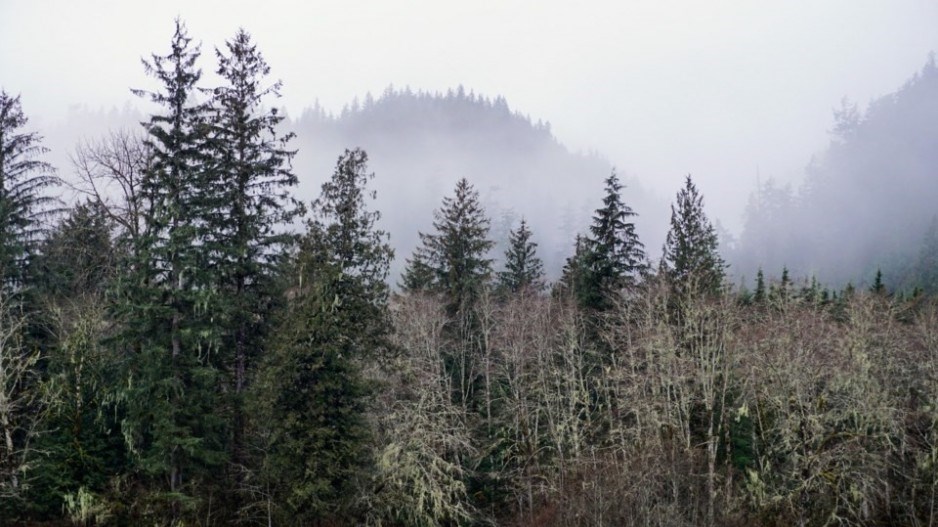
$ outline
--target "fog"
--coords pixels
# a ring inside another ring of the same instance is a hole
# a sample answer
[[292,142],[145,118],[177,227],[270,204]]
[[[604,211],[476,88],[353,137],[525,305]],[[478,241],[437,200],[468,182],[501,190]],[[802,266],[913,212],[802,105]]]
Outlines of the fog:
[[[167,49],[174,16],[181,16],[203,48],[204,85],[212,85],[212,50],[242,26],[250,32],[285,88],[279,101],[297,134],[300,197],[309,202],[343,148],[361,146],[370,152],[381,207],[401,261],[414,246],[417,230],[429,228],[433,210],[459,177],[468,177],[479,188],[498,239],[513,218],[528,217],[554,274],[600,198],[601,182],[615,165],[628,185],[623,198],[640,214],[639,229],[651,257],[657,257],[669,213],[667,205],[686,174],[691,173],[705,197],[707,212],[740,241],[724,247],[739,277],[784,265],[831,280],[852,280],[878,266],[871,249],[838,248],[839,261],[815,248],[871,229],[827,228],[825,238],[798,238],[813,227],[839,225],[851,203],[870,209],[869,196],[831,200],[841,185],[798,203],[834,203],[832,210],[804,215],[797,228],[779,219],[774,225],[799,242],[770,250],[745,213],[756,185],[790,186],[793,201],[822,179],[850,186],[851,167],[877,165],[879,172],[914,174],[919,188],[934,189],[935,180],[924,177],[932,160],[916,155],[928,149],[878,148],[892,133],[838,151],[830,142],[850,143],[828,133],[836,126],[832,113],[847,96],[864,116],[870,101],[882,101],[923,68],[930,51],[938,49],[938,3],[932,1],[640,2],[592,2],[574,7],[568,2],[268,2],[264,4],[231,2],[62,2],[13,0],[0,4],[0,86],[21,96],[32,126],[46,136],[52,162],[69,178],[68,154],[80,138],[94,138],[115,127],[133,126],[148,110],[128,89],[151,86],[139,59]],[[877,239],[905,240],[885,251],[899,259],[910,258],[928,222],[927,205],[901,206],[910,193],[877,193],[892,200],[882,210],[905,210],[899,237],[877,232]],[[890,130],[933,133],[933,128],[892,123]],[[903,167],[879,162],[902,152]],[[851,215],[854,227],[876,223]],[[863,160],[843,152],[865,152]],[[899,176],[897,186],[912,188]]]

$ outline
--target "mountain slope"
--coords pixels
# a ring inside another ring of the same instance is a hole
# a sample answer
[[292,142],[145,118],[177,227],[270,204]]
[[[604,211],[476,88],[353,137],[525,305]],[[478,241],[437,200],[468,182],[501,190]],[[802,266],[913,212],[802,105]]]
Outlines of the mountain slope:
[[[488,215],[492,220],[492,236],[499,245],[492,256],[500,259],[508,231],[524,216],[530,223],[551,277],[556,277],[565,257],[571,253],[575,234],[586,230],[592,211],[600,205],[602,181],[613,167],[599,156],[571,153],[552,136],[549,126],[513,112],[503,98],[489,99],[458,89],[444,95],[389,89],[377,100],[368,97],[363,104],[354,103],[335,117],[315,107],[289,124],[298,134],[296,167],[301,179],[300,196],[314,196],[320,183],[330,174],[336,158],[344,148],[361,147],[368,152],[384,228],[390,231],[398,255],[392,278],[418,242],[418,231],[431,229],[432,215],[444,196],[450,194],[457,179],[465,176],[479,190]],[[665,206],[627,177],[624,199],[640,213]],[[639,228],[653,252],[663,238],[664,226],[640,223]]]

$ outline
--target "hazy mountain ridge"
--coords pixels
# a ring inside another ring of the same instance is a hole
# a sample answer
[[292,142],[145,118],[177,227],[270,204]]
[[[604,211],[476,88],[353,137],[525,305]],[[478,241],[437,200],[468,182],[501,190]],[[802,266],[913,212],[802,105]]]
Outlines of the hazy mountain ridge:
[[896,287],[914,286],[914,262],[920,250],[925,232],[938,210],[935,205],[938,201],[938,70],[932,57],[925,66],[897,91],[872,101],[864,111],[845,100],[835,113],[830,146],[807,165],[805,182],[796,190],[776,185],[771,181],[762,183],[751,198],[740,240],[732,258],[740,274],[751,279],[759,267],[776,276],[785,265],[797,275],[816,275],[823,283],[870,282],[879,267],[886,275],[887,283]]
[[[383,215],[381,225],[389,232],[397,254],[390,278],[395,282],[404,261],[418,242],[418,232],[430,230],[434,212],[459,178],[466,177],[479,190],[492,225],[491,237],[498,243],[491,256],[500,261],[509,229],[516,227],[522,216],[528,220],[551,278],[557,277],[565,259],[572,254],[576,233],[585,233],[594,210],[600,205],[602,182],[612,169],[612,164],[597,153],[570,152],[552,133],[549,124],[513,110],[504,97],[487,98],[459,87],[444,94],[389,88],[379,97],[355,100],[335,115],[316,104],[282,123],[284,130],[297,133],[290,146],[298,151],[293,167],[301,182],[295,195],[307,204],[319,194],[320,186],[333,172],[337,157],[347,148],[362,147],[370,156],[369,170],[377,174],[372,184],[377,193],[377,207]],[[127,103],[120,110],[71,106],[64,122],[43,131],[52,150],[48,157],[67,181],[75,180],[70,158],[79,141],[97,141],[116,129],[136,130],[144,114]],[[639,213],[637,224],[651,258],[657,258],[667,225],[661,221],[668,203],[619,170],[626,185],[623,199]]]
[[[390,231],[397,254],[393,277],[417,243],[419,230],[427,231],[442,198],[450,194],[457,179],[465,176],[480,191],[487,214],[492,220],[492,236],[498,244],[492,256],[499,260],[509,228],[515,227],[522,216],[528,220],[552,278],[557,276],[565,258],[572,253],[575,234],[585,231],[594,210],[600,205],[601,185],[613,166],[599,155],[569,152],[552,134],[549,125],[512,111],[504,97],[489,99],[458,88],[442,95],[389,88],[378,100],[367,96],[363,103],[354,103],[335,116],[313,106],[289,125],[299,135],[295,145],[299,150],[295,165],[301,180],[300,196],[314,196],[319,183],[330,174],[337,155],[345,148],[362,147],[369,153],[384,227]],[[643,221],[642,215],[668,205],[643,189],[634,178],[626,178],[625,201],[640,214],[638,224],[653,257],[664,236],[665,226]]]

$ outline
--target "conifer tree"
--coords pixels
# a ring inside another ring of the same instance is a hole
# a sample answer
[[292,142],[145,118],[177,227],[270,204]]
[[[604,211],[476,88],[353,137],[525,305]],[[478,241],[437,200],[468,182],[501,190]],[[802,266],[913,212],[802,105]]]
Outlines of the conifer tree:
[[260,353],[268,319],[266,310],[274,293],[272,279],[275,269],[295,237],[279,228],[302,213],[302,206],[290,196],[290,188],[297,185],[297,178],[290,168],[295,151],[286,148],[294,133],[280,133],[278,127],[283,118],[275,108],[265,109],[263,105],[279,95],[281,82],[263,85],[270,68],[246,31],[241,28],[233,38],[226,42],[224,50],[216,49],[218,63],[217,74],[226,83],[211,90],[211,200],[207,222],[211,228],[206,243],[219,292],[217,311],[224,323],[219,367],[223,370],[229,386],[232,435],[230,449],[234,467],[245,465],[245,425],[243,398],[249,372]]
[[402,274],[401,280],[398,285],[403,291],[411,293],[418,292],[424,292],[433,290],[435,285],[435,274],[433,268],[430,266],[426,248],[423,246],[418,246],[410,258],[406,259],[405,268]]
[[602,310],[608,307],[612,295],[637,285],[647,270],[647,264],[645,260],[644,245],[639,241],[634,222],[630,219],[638,215],[622,201],[621,192],[623,188],[614,170],[610,175],[605,181],[605,194],[602,207],[596,210],[590,230],[590,235],[586,240],[586,273],[584,277],[584,285],[577,293],[581,305],[588,308]]
[[539,291],[544,288],[543,276],[544,272],[543,263],[536,253],[537,243],[531,241],[532,233],[524,219],[522,219],[519,228],[510,232],[509,237],[509,246],[505,254],[505,270],[498,274],[499,285],[507,291],[516,292],[528,289]]
[[666,239],[661,264],[662,271],[675,293],[682,295],[715,294],[719,292],[723,282],[725,265],[718,252],[718,241],[716,231],[703,212],[703,199],[688,174],[685,180],[685,186],[677,193],[676,202],[671,208],[671,226]]
[[484,354],[483,343],[478,333],[477,302],[484,288],[488,287],[492,272],[492,260],[486,257],[494,244],[488,237],[489,221],[481,207],[477,191],[463,178],[457,182],[454,197],[444,197],[441,209],[435,211],[434,234],[420,233],[422,246],[418,248],[404,275],[404,283],[420,283],[428,268],[433,275],[429,291],[442,295],[449,319],[445,332],[452,345],[445,359],[447,372],[452,378],[453,400],[468,409],[477,402],[475,395],[480,379],[477,369],[480,356]]
[[207,105],[196,100],[196,86],[202,72],[195,66],[200,52],[178,18],[169,53],[143,62],[146,71],[159,82],[159,91],[132,90],[138,95],[147,98],[160,109],[144,124],[149,155],[141,189],[147,204],[145,228],[123,280],[123,297],[119,308],[127,330],[124,339],[129,348],[126,392],[119,396],[128,402],[124,431],[141,473],[152,478],[146,486],[165,508],[153,510],[164,521],[176,523],[197,513],[199,493],[209,493],[217,479],[213,476],[224,460],[224,432],[218,410],[217,370],[211,360],[217,348],[217,328],[207,307],[215,304],[216,291],[205,244],[213,201],[207,137]]
[[577,233],[575,238],[574,247],[574,254],[567,258],[563,267],[561,277],[559,284],[559,291],[574,295],[575,299],[580,297],[575,294],[580,289],[586,287],[586,280],[588,276],[586,265],[587,251],[585,238]]
[[766,298],[766,286],[765,281],[764,274],[761,268],[759,268],[757,274],[756,287],[753,299],[756,303],[763,303]]
[[481,207],[478,192],[463,178],[457,182],[454,197],[444,197],[441,209],[435,211],[434,234],[420,233],[422,245],[412,260],[410,275],[415,276],[423,262],[433,271],[432,289],[444,293],[451,313],[470,311],[480,291],[488,282],[492,273],[492,260],[486,256],[495,243],[488,239],[489,221]]
[[885,295],[886,289],[883,280],[883,274],[881,269],[877,269],[876,276],[875,274],[874,282],[870,288],[870,292],[876,295]]
[[113,223],[101,204],[90,200],[74,207],[51,232],[43,244],[42,252],[36,260],[38,264],[39,287],[49,298],[70,298],[81,296],[102,294],[110,286],[117,265],[118,253],[112,239]]
[[22,109],[19,96],[12,96],[0,89],[0,281],[5,293],[19,290],[26,282],[28,268],[44,230],[40,221],[49,214],[53,199],[42,194],[43,190],[57,182],[53,167],[40,157],[48,151],[41,144],[42,138],[38,133],[25,131],[28,120]]
[[265,461],[265,475],[289,509],[282,512],[292,521],[347,516],[355,478],[367,458],[367,424],[363,418],[368,390],[361,373],[362,363],[387,349],[391,330],[386,279],[392,254],[387,234],[376,227],[378,212],[368,210],[366,198],[375,198],[366,188],[373,175],[366,172],[367,155],[361,150],[346,151],[339,159],[332,179],[323,185],[321,195],[313,204],[314,215],[291,269],[290,299],[273,336],[271,352],[264,364],[259,385],[255,387],[262,414],[273,419],[258,424],[267,441],[263,448],[269,453]]

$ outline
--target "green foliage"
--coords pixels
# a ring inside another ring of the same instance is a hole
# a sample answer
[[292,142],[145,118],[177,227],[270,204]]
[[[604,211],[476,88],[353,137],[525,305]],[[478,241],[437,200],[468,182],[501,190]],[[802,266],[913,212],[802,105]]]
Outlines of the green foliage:
[[611,307],[613,295],[635,287],[647,272],[644,249],[631,218],[638,215],[622,201],[621,192],[623,187],[614,170],[605,181],[605,194],[602,207],[596,210],[590,230],[590,236],[584,239],[584,256],[577,264],[579,277],[573,280],[581,286],[574,288],[580,305],[588,309],[603,311]]
[[270,310],[278,293],[274,275],[295,243],[296,236],[282,228],[303,212],[303,207],[291,196],[290,189],[298,184],[298,178],[292,171],[291,162],[296,152],[287,148],[295,134],[279,131],[283,117],[276,109],[267,107],[280,93],[281,83],[263,84],[271,69],[247,32],[241,29],[220,49],[216,49],[217,73],[223,84],[210,90],[207,147],[208,154],[205,211],[206,234],[202,243],[209,273],[208,281],[217,291],[209,308],[218,336],[218,351],[213,360],[220,373],[226,396],[224,408],[219,410],[226,419],[230,437],[226,442],[233,475],[227,484],[234,493],[245,491],[248,468],[244,398],[252,372],[264,350],[264,341],[270,329]]
[[512,230],[509,235],[509,246],[505,254],[505,270],[498,274],[498,282],[500,287],[511,292],[516,292],[529,289],[536,292],[545,289],[543,263],[536,253],[537,244],[531,240],[533,234],[523,218],[517,230]]
[[465,313],[472,309],[481,290],[487,285],[492,273],[492,260],[486,256],[495,243],[488,239],[489,221],[480,205],[478,193],[464,177],[457,182],[454,196],[444,198],[440,209],[434,212],[434,234],[420,233],[422,247],[418,248],[405,273],[404,284],[408,289],[419,289],[406,286],[411,285],[421,286],[426,282],[427,268],[432,271],[432,281],[426,289],[442,293],[447,300],[451,313],[461,312]]
[[262,464],[266,483],[283,504],[285,517],[301,523],[313,518],[340,517],[351,514],[356,485],[368,460],[367,440],[370,434],[364,414],[370,390],[361,373],[363,361],[377,358],[389,347],[390,321],[387,309],[388,288],[385,282],[392,253],[385,233],[375,227],[380,214],[367,210],[365,199],[375,195],[368,192],[367,155],[358,149],[341,155],[331,180],[324,184],[319,198],[313,204],[314,216],[291,268],[288,304],[279,318],[255,391],[259,414],[266,417],[253,425],[266,453]]
[[41,253],[36,260],[37,286],[43,294],[53,298],[103,294],[112,284],[120,256],[112,240],[113,224],[101,205],[90,201],[76,205],[61,222],[53,228],[48,237],[43,241]]
[[718,252],[718,241],[716,232],[703,211],[703,198],[698,192],[690,177],[687,175],[684,187],[678,192],[675,203],[671,208],[671,226],[666,239],[661,264],[661,270],[676,295],[714,295],[720,292],[723,284],[725,265]]
[[52,166],[40,159],[48,150],[41,145],[42,138],[38,133],[25,131],[28,120],[22,110],[19,96],[12,96],[0,89],[0,281],[6,292],[17,291],[25,285],[30,262],[45,231],[42,221],[52,213],[50,207],[56,200],[42,194],[43,190],[57,183]]
[[200,504],[197,496],[215,484],[217,472],[225,459],[223,417],[217,414],[219,372],[213,360],[218,344],[218,329],[209,310],[218,295],[205,241],[210,237],[214,190],[209,163],[207,105],[196,100],[196,85],[202,72],[194,67],[200,51],[192,45],[183,23],[177,20],[170,51],[166,56],[153,55],[151,61],[144,61],[146,71],[160,81],[160,92],[134,91],[148,98],[161,109],[146,124],[149,158],[140,190],[149,206],[145,218],[145,227],[120,282],[120,297],[116,313],[126,329],[121,337],[127,358],[122,400],[126,401],[127,414],[123,432],[140,471],[149,478],[148,499],[154,500],[156,516],[175,523],[194,513]]

